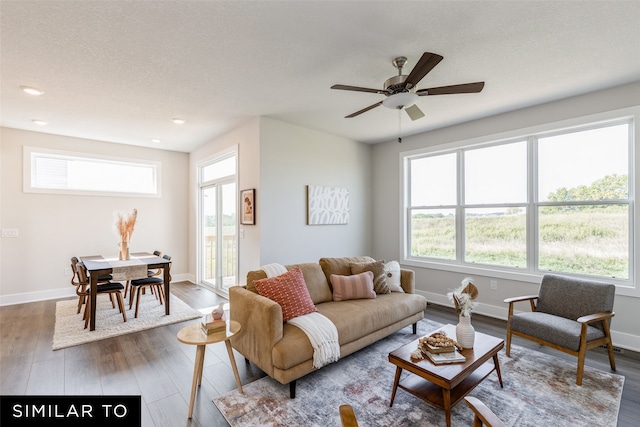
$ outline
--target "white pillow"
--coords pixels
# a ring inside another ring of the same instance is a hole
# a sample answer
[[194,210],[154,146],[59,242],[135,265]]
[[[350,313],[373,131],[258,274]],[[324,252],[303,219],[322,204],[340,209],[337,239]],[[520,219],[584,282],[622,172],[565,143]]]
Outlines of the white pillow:
[[401,275],[400,266],[398,261],[391,261],[386,263],[384,267],[385,273],[385,280],[388,286],[392,292],[404,292],[401,286]]

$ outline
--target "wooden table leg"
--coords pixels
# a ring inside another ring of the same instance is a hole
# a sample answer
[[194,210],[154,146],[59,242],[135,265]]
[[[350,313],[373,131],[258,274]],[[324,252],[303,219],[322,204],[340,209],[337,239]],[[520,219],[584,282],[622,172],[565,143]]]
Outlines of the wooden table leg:
[[188,413],[188,418],[191,419],[192,417],[193,410],[196,391],[197,386],[201,385],[202,369],[203,369],[204,355],[206,347],[205,345],[198,345],[196,351],[196,355],[195,360],[193,377],[189,408]]
[[447,427],[451,427],[451,402],[450,389],[446,388],[442,388],[443,398],[443,404],[445,412],[446,418],[446,425]]
[[402,370],[403,369],[398,366],[397,365],[396,371],[393,388],[390,403],[390,407],[392,407],[394,401]]
[[236,381],[239,393],[243,395],[243,392],[241,382],[237,368],[234,356],[232,347],[228,338],[225,342],[229,357],[232,367]]
[[90,274],[90,331],[94,331],[96,326],[96,316],[97,294],[97,290],[98,274],[96,271],[94,274]]
[[165,298],[165,314],[168,315],[170,314],[170,267],[170,263],[164,267],[163,270],[163,274]]
[[500,368],[498,355],[496,353],[493,357],[494,364],[499,381],[501,388],[503,388],[503,382],[502,380]]

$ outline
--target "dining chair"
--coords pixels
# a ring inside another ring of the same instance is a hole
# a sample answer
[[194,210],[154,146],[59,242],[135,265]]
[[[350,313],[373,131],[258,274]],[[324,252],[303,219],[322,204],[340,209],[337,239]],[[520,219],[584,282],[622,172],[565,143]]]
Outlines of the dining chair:
[[[80,297],[85,299],[86,303],[83,317],[85,321],[84,329],[86,329],[89,322],[91,306],[90,305],[90,284],[84,264],[78,261],[75,265],[75,269],[78,279],[78,285],[76,288],[76,294]],[[108,294],[112,300],[114,293],[117,299],[119,311],[122,313],[124,323],[127,321],[125,308],[124,307],[124,302],[121,291],[124,287],[121,283],[114,282],[98,283],[96,290],[97,294]]]
[[[76,266],[79,260],[76,256],[71,257],[71,273],[72,271],[71,283],[74,287],[78,288],[79,284],[81,286],[79,298],[78,303],[77,314],[79,314],[81,310],[82,306],[85,302],[85,296],[83,292],[86,290],[86,284],[82,284],[80,283],[76,269]],[[113,279],[112,275],[104,275],[98,277],[98,284],[108,283]],[[115,303],[113,298],[113,294],[109,294],[112,305],[112,308],[115,308]],[[78,294],[78,291],[75,292]]]
[[[164,293],[163,289],[164,285],[164,278],[160,276],[150,276],[145,278],[132,280],[130,284],[131,285],[130,300],[130,309],[132,308],[134,299],[136,300],[136,305],[134,318],[138,318],[141,291],[146,288],[155,289],[157,297],[162,305]],[[168,255],[161,256],[169,262],[172,258]],[[134,298],[134,288],[136,289]]]
[[[162,273],[162,269],[150,269],[146,272],[148,277],[156,276],[160,275]],[[125,289],[124,296],[126,299],[128,291],[130,287],[130,280],[127,280],[125,285]],[[162,252],[157,250],[153,252],[154,257],[155,256],[160,257],[162,256]],[[153,289],[152,287],[152,291],[153,293]]]

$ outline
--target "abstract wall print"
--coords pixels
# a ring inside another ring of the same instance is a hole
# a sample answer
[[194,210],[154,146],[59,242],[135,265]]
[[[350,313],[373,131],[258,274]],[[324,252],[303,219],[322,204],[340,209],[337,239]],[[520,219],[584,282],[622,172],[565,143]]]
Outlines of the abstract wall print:
[[349,194],[348,189],[339,187],[332,187],[309,185],[307,187],[307,201],[308,205],[307,214],[307,225],[348,224],[349,220]]

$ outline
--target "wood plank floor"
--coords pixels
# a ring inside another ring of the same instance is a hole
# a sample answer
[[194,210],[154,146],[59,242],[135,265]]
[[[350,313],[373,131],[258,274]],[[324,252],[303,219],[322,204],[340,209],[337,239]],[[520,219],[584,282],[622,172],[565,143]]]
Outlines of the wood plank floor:
[[[177,332],[189,322],[185,322],[56,351],[51,350],[55,316],[55,300],[0,307],[0,395],[87,395],[130,394],[142,396],[142,425],[146,427],[207,426],[229,426],[212,402],[212,398],[237,388],[224,343],[209,345],[206,352],[202,385],[197,394],[192,421],[187,419],[191,382],[195,357],[195,347],[179,343],[176,338]],[[617,373],[626,376],[618,422],[617,426],[637,426],[640,422],[640,355],[627,351],[616,355]],[[198,309],[214,306],[225,300],[205,289],[186,282],[172,283],[172,292],[192,307]],[[504,338],[506,322],[477,315],[473,319],[474,327],[480,332]],[[241,354],[235,353],[242,384],[246,384],[264,376],[263,372],[254,365],[245,363]],[[440,323],[457,323],[457,317],[453,310],[430,304],[424,316]],[[596,349],[588,352],[587,365],[606,371],[610,371],[605,350]],[[515,344],[575,361],[575,359],[560,352],[514,337]]]

